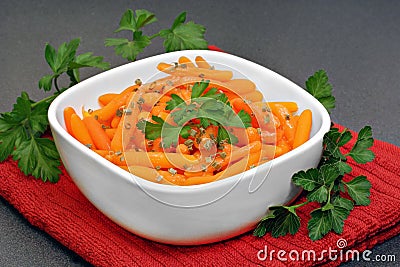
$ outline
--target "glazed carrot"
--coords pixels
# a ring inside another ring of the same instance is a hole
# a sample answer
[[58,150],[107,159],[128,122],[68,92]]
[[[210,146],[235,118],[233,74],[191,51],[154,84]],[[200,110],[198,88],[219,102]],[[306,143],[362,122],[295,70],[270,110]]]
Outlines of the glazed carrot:
[[153,167],[154,168],[158,167],[163,169],[174,168],[178,168],[182,169],[184,165],[196,164],[198,162],[196,157],[192,155],[185,155],[174,153],[152,152],[143,152],[129,151],[125,151],[125,156],[128,164],[133,165],[149,167]]
[[183,183],[183,185],[187,186],[191,185],[195,185],[209,183],[215,181],[219,178],[219,176],[213,175],[209,175],[205,176],[200,176],[190,177],[186,179]]
[[161,183],[165,183],[162,178],[159,174],[155,169],[141,166],[129,166],[128,171],[133,174],[144,179],[152,182]]
[[114,136],[117,129],[115,128],[107,128],[109,129],[105,129],[105,132],[110,139],[111,140],[112,140]]
[[180,153],[185,154],[190,154],[189,148],[184,144],[179,144],[177,148],[178,151],[180,151]]
[[100,121],[103,122],[111,120],[114,115],[115,115],[117,110],[122,106],[126,104],[126,103],[130,97],[130,94],[124,93],[126,94],[120,94],[105,106],[103,108],[93,111],[92,115]]
[[211,172],[197,171],[193,172],[189,171],[185,171],[184,174],[187,177],[192,177],[205,176],[209,176],[214,174]]
[[170,71],[170,68],[171,70],[174,66],[173,65],[162,62],[157,65],[157,69],[161,71],[168,71],[166,70]]
[[261,150],[262,145],[260,141],[256,141],[251,143],[237,150],[232,151],[231,158],[230,156],[230,161],[234,162],[244,157],[245,157],[249,154],[255,153]]
[[243,110],[249,114],[250,116],[253,112],[253,111],[250,107],[245,101],[244,99],[240,98],[236,98],[232,100],[231,103],[232,106],[234,111],[237,113],[241,110]]
[[248,100],[254,102],[258,102],[262,101],[263,97],[263,94],[259,91],[252,91],[254,92],[247,93],[242,95],[242,97],[246,100]]
[[298,106],[296,102],[268,102],[265,104],[270,105],[274,105],[278,104],[283,106],[287,108],[290,113],[292,113],[297,112],[298,108]]
[[173,174],[167,171],[160,171],[162,170],[158,171],[158,172],[162,179],[168,183],[178,185],[184,185],[184,183],[186,179],[184,175],[178,174]]
[[246,127],[246,130],[248,138],[249,141],[247,142],[251,143],[255,141],[261,141],[261,137],[257,129],[256,129],[252,127],[248,127],[247,129]]
[[103,150],[110,150],[111,146],[111,143],[109,138],[105,132],[101,125],[94,117],[90,116],[84,118],[83,121],[85,125],[89,132],[90,136],[91,136],[94,143],[97,148]]
[[122,141],[123,132],[124,120],[125,114],[123,114],[122,118],[121,118],[117,128],[116,129],[115,133],[110,145],[112,150],[117,152],[118,151],[122,151],[123,149],[123,139]]
[[188,58],[184,56],[182,56],[178,59],[178,63],[181,64],[185,64],[187,68],[188,67],[195,67],[192,61]]
[[224,83],[224,86],[233,92],[240,95],[242,94],[246,94],[254,92],[256,89],[256,85],[251,81],[247,79],[234,79]]
[[306,142],[309,138],[312,125],[312,114],[311,110],[307,109],[301,113],[301,114],[298,120],[293,144],[293,148],[295,148]]
[[104,158],[108,160],[114,164],[118,166],[127,166],[127,163],[122,153],[115,153],[111,154],[111,153],[109,154],[104,156]]
[[196,77],[200,77],[206,79],[212,79],[225,82],[231,80],[233,76],[233,75],[232,71],[214,70],[199,68],[183,68],[178,66],[176,68],[168,64],[165,65],[165,63],[161,63],[156,67],[160,70],[166,73],[171,75],[185,77],[189,76]]
[[171,97],[166,95],[161,95],[163,96],[159,99],[159,103],[166,103],[172,99]]
[[93,141],[86,126],[79,116],[75,114],[71,114],[71,129],[74,137],[80,142],[91,149],[96,149],[96,146],[95,146]]
[[263,144],[262,146],[261,153],[261,160],[269,159],[273,159],[275,155],[276,147],[277,146],[271,145],[267,145]]
[[111,121],[111,128],[117,128],[121,119],[122,116],[114,116]]
[[86,111],[83,106],[82,106],[81,110],[83,118],[86,117],[87,117],[92,115],[88,112],[90,111]]
[[200,56],[196,56],[195,61],[197,66],[200,68],[210,69],[211,67],[211,66],[204,58]]
[[100,96],[99,95],[98,101],[100,104],[100,105],[104,106],[108,104],[110,102],[116,97],[120,94],[114,93],[107,93],[105,94],[104,94]]
[[161,97],[161,94],[153,92],[149,92],[151,93],[145,93],[140,96],[140,101],[143,102],[142,106],[144,110],[149,111],[152,109]]
[[101,156],[103,157],[107,157],[106,156],[111,154],[112,153],[108,150],[100,150],[97,149],[93,151],[95,152]]
[[247,157],[246,157],[231,165],[227,168],[226,167],[225,171],[220,174],[220,179],[226,178],[240,173],[245,171],[246,169],[248,160]]
[[75,110],[71,107],[66,107],[64,110],[63,115],[64,113],[64,120],[67,132],[72,135],[73,135],[72,133],[71,122],[71,118],[72,114],[76,114]]

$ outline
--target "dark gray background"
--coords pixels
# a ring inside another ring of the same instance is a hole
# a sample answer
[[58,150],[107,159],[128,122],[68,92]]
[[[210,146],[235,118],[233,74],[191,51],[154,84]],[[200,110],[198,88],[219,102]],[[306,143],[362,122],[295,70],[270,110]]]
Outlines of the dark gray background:
[[[366,124],[372,125],[376,138],[399,145],[400,110],[399,106],[400,48],[400,1],[214,1],[205,0],[187,1],[0,1],[0,112],[9,111],[21,90],[26,90],[36,101],[46,95],[37,88],[37,81],[50,71],[44,59],[44,46],[46,42],[58,47],[61,43],[81,36],[80,53],[92,51],[96,55],[103,55],[114,67],[127,62],[114,54],[113,49],[104,47],[103,42],[106,37],[129,36],[122,33],[116,35],[112,32],[117,28],[120,17],[127,8],[137,9],[144,8],[156,13],[159,21],[146,29],[144,33],[151,34],[171,24],[175,16],[182,11],[188,11],[188,19],[207,26],[206,38],[210,44],[214,44],[231,53],[256,62],[281,74],[303,87],[306,79],[318,69],[326,69],[334,88],[337,106],[332,116],[334,121],[357,131]],[[0,198],[0,266],[84,266],[89,264],[54,240],[48,235],[32,226],[11,206],[5,200]],[[373,249],[374,254],[396,254],[397,264],[400,260],[399,247],[400,237],[396,237]],[[140,58],[163,52],[161,41],[154,41],[153,45],[145,50]],[[87,70],[82,73],[83,79],[95,74],[94,70]],[[343,266],[357,266],[362,263],[348,263]],[[362,265],[376,266],[363,261]]]

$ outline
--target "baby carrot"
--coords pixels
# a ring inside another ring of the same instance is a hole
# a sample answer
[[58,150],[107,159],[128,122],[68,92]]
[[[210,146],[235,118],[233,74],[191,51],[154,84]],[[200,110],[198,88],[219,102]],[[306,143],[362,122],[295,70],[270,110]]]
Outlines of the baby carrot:
[[219,177],[220,176],[212,175],[207,175],[203,176],[200,176],[190,177],[185,180],[182,185],[188,186],[189,185],[195,185],[209,183],[214,181],[218,179]]
[[98,101],[102,106],[104,106],[108,104],[110,102],[116,97],[120,94],[114,93],[105,93],[107,94],[102,94],[104,95],[99,96]]
[[237,94],[241,95],[242,94],[246,94],[254,92],[256,89],[256,85],[251,81],[247,79],[235,79],[225,82],[224,86],[225,86],[230,90]]
[[293,148],[295,148],[306,142],[309,138],[312,125],[312,114],[311,110],[307,109],[301,113],[301,114],[298,120],[295,135],[293,144]]
[[97,148],[103,150],[110,150],[110,140],[101,125],[94,117],[90,116],[84,118],[83,121],[89,132],[90,136],[91,136],[94,143]]
[[178,59],[178,63],[181,64],[185,64],[187,68],[188,67],[195,67],[192,61],[188,58],[184,56],[182,56]]
[[121,116],[114,116],[111,121],[111,128],[117,128],[119,123],[121,119]]
[[87,128],[83,121],[82,121],[78,115],[72,113],[71,118],[71,129],[74,137],[80,142],[86,146],[92,149],[96,149],[96,148]]
[[104,130],[106,131],[105,132],[110,139],[111,140],[112,140],[114,136],[117,129],[115,128],[108,128]]
[[108,150],[96,150],[98,149],[94,150],[94,152],[95,152],[100,155],[100,156],[105,157],[108,155],[110,155],[110,151]]
[[125,105],[127,101],[130,97],[130,94],[120,94],[105,106],[103,108],[96,110],[92,113],[92,116],[96,117],[99,121],[103,122],[104,121],[108,121],[112,119],[116,112],[121,106]]
[[263,97],[263,94],[259,91],[252,91],[254,92],[247,93],[242,95],[243,98],[250,101],[254,102],[258,102],[262,101]]
[[64,110],[63,115],[64,113],[64,120],[67,132],[72,135],[73,135],[72,133],[71,122],[71,118],[72,114],[76,114],[75,110],[71,107],[66,107]]
[[283,106],[287,108],[290,113],[293,113],[297,111],[298,110],[298,106],[296,102],[267,102],[267,105],[273,104],[272,105],[278,104]]
[[162,62],[157,65],[157,69],[161,71],[165,71],[170,70],[170,68],[172,69],[173,67],[174,66],[169,64]]
[[197,66],[200,68],[210,69],[211,67],[211,66],[204,58],[200,56],[196,56],[195,61]]

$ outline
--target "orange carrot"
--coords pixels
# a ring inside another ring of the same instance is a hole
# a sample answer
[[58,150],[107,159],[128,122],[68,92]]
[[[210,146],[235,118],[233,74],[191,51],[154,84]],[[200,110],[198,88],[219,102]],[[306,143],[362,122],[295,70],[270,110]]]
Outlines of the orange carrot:
[[224,86],[225,86],[230,90],[235,93],[239,95],[252,93],[253,92],[256,90],[256,85],[251,81],[247,79],[235,79],[225,82]]
[[188,58],[184,56],[182,56],[178,59],[178,63],[181,64],[185,64],[187,68],[188,67],[195,67],[192,61]]
[[125,115],[123,115],[119,122],[118,126],[115,131],[113,139],[111,141],[111,150],[115,151],[115,152],[124,150],[123,149],[123,139],[122,141],[123,131],[124,119]]
[[262,101],[263,97],[263,94],[259,91],[252,91],[254,92],[247,93],[242,95],[243,98],[250,101],[255,102],[257,102]]
[[165,71],[169,70],[173,68],[173,65],[168,64],[163,62],[162,62],[157,65],[157,69],[161,71]]
[[196,56],[195,61],[197,66],[200,68],[210,69],[211,67],[211,66],[204,58],[200,56]]
[[94,152],[95,152],[101,156],[103,157],[107,157],[106,156],[111,154],[111,151],[107,150],[96,150],[98,149],[94,150]]
[[100,96],[99,95],[98,101],[100,104],[100,105],[104,106],[108,104],[110,102],[116,97],[120,94],[114,93],[107,93],[105,94],[104,94]]
[[110,145],[110,140],[101,125],[94,117],[90,116],[84,118],[83,121],[86,126],[93,141],[95,145],[98,149],[105,150],[110,150],[111,146]]
[[114,116],[111,121],[111,128],[117,128],[121,119],[121,116]]
[[73,135],[72,133],[71,122],[71,118],[72,114],[76,114],[75,110],[71,107],[66,107],[64,110],[63,115],[64,113],[64,120],[67,132],[72,135]]
[[232,100],[231,103],[234,111],[237,113],[241,110],[243,110],[249,114],[250,116],[253,112],[249,105],[241,98],[236,98]]
[[312,125],[312,114],[311,110],[307,109],[301,113],[301,114],[298,120],[295,135],[293,144],[293,148],[295,148],[306,142],[309,138]]
[[107,128],[109,129],[105,129],[105,132],[110,139],[111,140],[112,140],[114,136],[117,129],[115,128]]
[[249,143],[256,141],[261,141],[261,137],[257,129],[256,129],[252,127],[247,127],[249,128],[246,128],[247,135],[248,137]]
[[75,114],[71,114],[71,129],[74,137],[80,142],[91,149],[96,149],[96,147],[92,139],[86,126],[79,116]]
[[220,177],[216,175],[206,175],[204,176],[200,176],[190,177],[185,180],[182,185],[188,186],[191,185],[195,185],[209,183],[215,181]]
[[122,106],[126,104],[130,97],[130,94],[120,94],[105,106],[103,108],[96,110],[91,114],[100,121],[103,122],[111,120],[116,113],[118,109]]

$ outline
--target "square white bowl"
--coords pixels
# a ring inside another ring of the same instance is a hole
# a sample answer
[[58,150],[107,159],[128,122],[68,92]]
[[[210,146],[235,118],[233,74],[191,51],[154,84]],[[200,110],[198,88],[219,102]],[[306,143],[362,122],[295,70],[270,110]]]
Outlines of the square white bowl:
[[[204,50],[189,50],[158,55],[121,66],[102,73],[83,81],[69,89],[54,100],[49,109],[48,117],[55,142],[64,165],[70,175],[83,194],[102,212],[122,227],[140,236],[163,243],[191,245],[214,242],[236,236],[253,228],[266,212],[269,206],[287,203],[299,194],[300,190],[291,183],[291,177],[296,172],[317,166],[322,153],[322,137],[330,129],[330,118],[324,107],[314,98],[302,88],[280,75],[260,65],[226,53]],[[156,184],[134,176],[116,166],[81,144],[66,132],[63,116],[64,107],[71,106],[77,110],[98,107],[97,98],[104,93],[119,92],[131,85],[138,78],[145,82],[152,78],[157,71],[156,67],[159,62],[175,62],[183,55],[192,59],[199,55],[219,68],[223,66],[233,70],[235,78],[245,77],[253,81],[268,101],[296,101],[300,112],[305,109],[311,109],[313,116],[310,140],[299,147],[267,163],[241,174],[208,184],[184,187]]]

